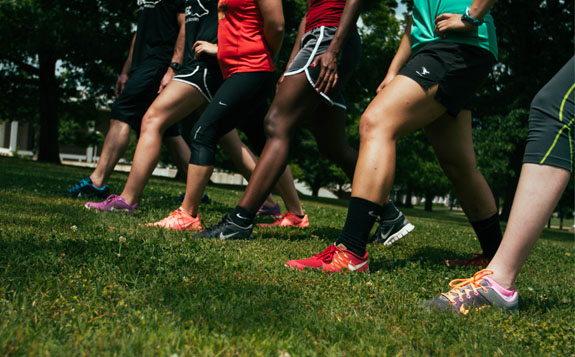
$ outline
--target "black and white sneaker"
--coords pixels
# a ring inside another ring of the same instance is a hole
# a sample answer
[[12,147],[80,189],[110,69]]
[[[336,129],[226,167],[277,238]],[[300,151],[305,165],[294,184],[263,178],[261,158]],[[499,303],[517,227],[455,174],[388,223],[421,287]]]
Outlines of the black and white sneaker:
[[379,226],[377,229],[375,234],[371,237],[370,242],[378,243],[382,243],[385,245],[391,245],[397,241],[405,236],[414,229],[413,225],[409,223],[407,219],[401,211],[396,218],[389,220],[382,218],[379,221]]
[[208,227],[199,233],[195,235],[195,237],[204,238],[234,239],[247,239],[245,240],[253,239],[252,233],[253,227],[253,223],[246,227],[242,227],[233,222],[229,216],[225,216],[220,223],[212,227]]

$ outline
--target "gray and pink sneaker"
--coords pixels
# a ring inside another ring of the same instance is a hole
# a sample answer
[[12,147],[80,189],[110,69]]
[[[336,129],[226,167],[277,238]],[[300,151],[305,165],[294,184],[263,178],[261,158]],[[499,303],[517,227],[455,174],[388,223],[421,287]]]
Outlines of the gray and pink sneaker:
[[131,205],[127,204],[124,199],[118,195],[112,194],[106,198],[103,202],[88,202],[83,206],[88,209],[94,209],[100,211],[106,211],[110,212],[117,211],[125,212],[132,215],[138,207],[138,203]]

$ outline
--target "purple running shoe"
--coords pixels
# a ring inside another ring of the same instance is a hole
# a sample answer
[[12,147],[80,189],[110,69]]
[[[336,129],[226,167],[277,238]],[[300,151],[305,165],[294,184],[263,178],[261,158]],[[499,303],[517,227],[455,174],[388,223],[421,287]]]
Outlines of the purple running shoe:
[[258,216],[271,216],[275,218],[276,217],[281,215],[281,209],[279,203],[276,202],[274,206],[268,206],[264,204],[260,207],[256,214]]
[[98,211],[109,211],[107,212],[120,211],[125,212],[132,215],[134,211],[138,208],[138,203],[131,205],[127,204],[124,199],[118,195],[112,194],[106,198],[103,202],[87,202],[84,206],[88,209],[94,209]]

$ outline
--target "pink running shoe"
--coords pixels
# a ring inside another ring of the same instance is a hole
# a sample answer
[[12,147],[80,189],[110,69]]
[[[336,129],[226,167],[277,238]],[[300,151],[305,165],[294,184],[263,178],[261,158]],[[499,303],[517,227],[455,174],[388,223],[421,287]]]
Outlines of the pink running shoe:
[[130,205],[125,202],[124,198],[118,195],[112,194],[106,198],[103,202],[89,202],[85,203],[84,207],[88,209],[94,209],[98,211],[106,211],[110,212],[119,211],[128,213],[129,215],[133,215],[134,211],[137,209],[139,204],[137,203]]
[[172,212],[169,216],[157,222],[151,223],[146,224],[146,226],[151,226],[183,231],[186,230],[202,230],[201,222],[199,214],[194,218],[180,207],[176,210]]
[[285,263],[285,266],[291,268],[295,268],[300,270],[304,270],[306,268],[322,268],[323,264],[331,262],[335,253],[336,248],[334,244],[332,244],[322,252],[309,258],[298,260],[291,260]]
[[281,209],[280,205],[276,201],[275,205],[270,206],[263,204],[262,205],[258,210],[256,214],[258,216],[271,216],[275,218],[279,216],[281,216]]
[[309,219],[307,214],[302,218],[298,217],[298,216],[291,212],[287,212],[286,214],[277,218],[274,223],[267,224],[263,223],[258,225],[260,227],[293,227],[304,228],[309,227]]

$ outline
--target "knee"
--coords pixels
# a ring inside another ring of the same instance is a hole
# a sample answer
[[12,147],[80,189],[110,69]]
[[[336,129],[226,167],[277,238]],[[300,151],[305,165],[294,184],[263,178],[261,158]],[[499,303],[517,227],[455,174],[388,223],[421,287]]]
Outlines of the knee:
[[161,135],[164,129],[162,127],[160,118],[157,114],[155,110],[151,109],[146,112],[146,113],[142,119],[141,131],[141,135],[153,133],[157,133]]
[[360,139],[362,142],[369,141],[375,139],[382,140],[382,136],[386,134],[391,134],[391,129],[388,124],[386,120],[379,115],[372,111],[368,109],[362,115],[360,120],[359,129]]
[[453,162],[455,161],[441,160],[440,158],[439,162],[442,169],[447,177],[451,182],[468,181],[472,177],[476,175],[481,175],[476,166],[474,160],[473,162],[465,161]]
[[279,139],[280,140],[289,139],[290,134],[290,130],[285,124],[281,117],[277,112],[270,110],[266,116],[264,120],[264,130],[266,138],[269,140]]

